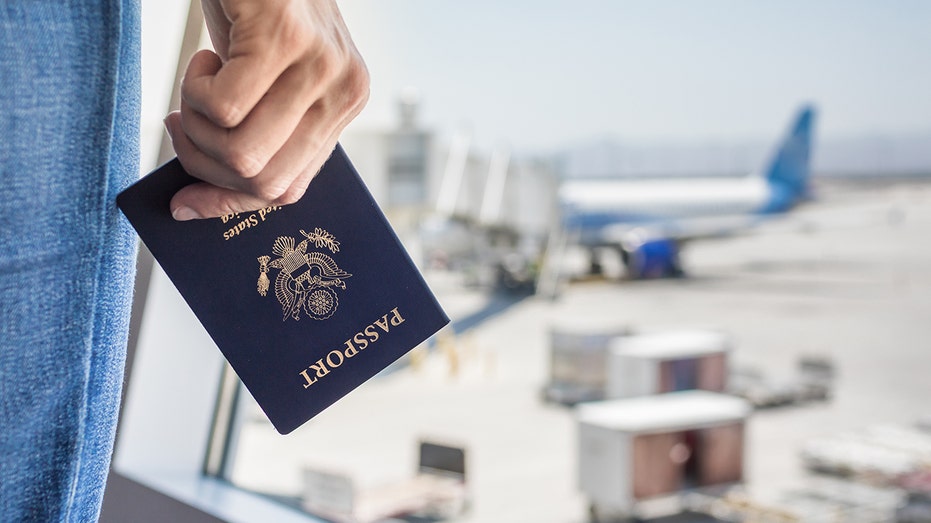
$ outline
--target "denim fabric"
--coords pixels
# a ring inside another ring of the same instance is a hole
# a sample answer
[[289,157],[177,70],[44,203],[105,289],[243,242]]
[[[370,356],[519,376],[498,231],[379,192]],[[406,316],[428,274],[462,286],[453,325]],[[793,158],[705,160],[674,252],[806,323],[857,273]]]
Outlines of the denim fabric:
[[136,243],[130,228],[114,206],[115,194],[138,177],[139,45],[139,0],[51,0],[5,1],[0,2],[0,341],[0,521],[95,521],[98,516],[112,448],[122,378]]

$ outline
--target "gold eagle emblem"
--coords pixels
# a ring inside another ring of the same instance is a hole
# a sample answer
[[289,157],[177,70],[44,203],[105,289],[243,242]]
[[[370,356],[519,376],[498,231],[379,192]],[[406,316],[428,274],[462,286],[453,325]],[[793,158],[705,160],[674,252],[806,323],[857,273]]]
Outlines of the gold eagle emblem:
[[307,252],[309,245],[335,253],[339,251],[339,243],[333,235],[321,228],[315,228],[314,233],[307,233],[303,229],[299,232],[305,239],[296,244],[293,237],[281,236],[276,239],[271,252],[278,257],[274,259],[266,255],[257,258],[260,268],[257,289],[260,295],[266,296],[270,283],[267,273],[271,269],[280,269],[274,282],[275,294],[282,308],[284,322],[290,317],[300,321],[302,311],[311,318],[317,320],[324,320],[332,316],[338,306],[338,297],[335,288],[346,289],[344,280],[352,276],[338,267],[336,263],[329,255],[316,251]]

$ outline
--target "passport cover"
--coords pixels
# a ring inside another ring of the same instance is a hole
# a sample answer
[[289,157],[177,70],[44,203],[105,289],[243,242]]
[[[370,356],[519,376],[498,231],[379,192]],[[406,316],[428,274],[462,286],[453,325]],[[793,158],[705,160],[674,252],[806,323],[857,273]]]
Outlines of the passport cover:
[[338,400],[443,327],[449,320],[339,145],[297,203],[217,218],[176,222],[170,214],[169,201],[180,188],[198,181],[186,173],[176,158],[168,162],[119,194],[116,202],[277,430],[285,435]]

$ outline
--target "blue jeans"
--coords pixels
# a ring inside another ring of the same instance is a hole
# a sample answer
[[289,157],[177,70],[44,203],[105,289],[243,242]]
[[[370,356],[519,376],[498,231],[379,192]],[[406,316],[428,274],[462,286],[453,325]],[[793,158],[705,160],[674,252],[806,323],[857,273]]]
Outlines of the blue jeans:
[[96,521],[110,460],[121,389],[134,267],[135,236],[114,205],[115,195],[138,177],[139,63],[139,0],[44,0],[10,1],[0,3],[0,274],[0,521]]

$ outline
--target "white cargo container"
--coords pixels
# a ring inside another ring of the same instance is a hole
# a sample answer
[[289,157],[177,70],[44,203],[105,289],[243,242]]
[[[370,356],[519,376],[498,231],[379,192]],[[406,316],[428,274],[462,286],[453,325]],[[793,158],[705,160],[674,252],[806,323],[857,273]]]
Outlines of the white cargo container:
[[608,351],[605,390],[605,399],[625,398],[685,390],[699,389],[722,393],[726,388],[727,372],[727,356],[731,348],[730,338],[724,333],[711,330],[674,330],[639,334],[614,338]]
[[629,330],[625,325],[598,323],[575,317],[572,321],[564,320],[558,325],[552,327],[549,334],[550,352],[550,375],[548,383],[544,386],[543,395],[546,400],[571,405],[579,402],[600,400],[605,398],[608,352],[612,341],[629,334]]
[[752,406],[746,401],[732,396],[695,390],[645,397],[613,400],[581,404],[576,409],[579,432],[579,478],[581,490],[589,497],[594,517],[631,515],[638,502],[651,498],[674,494],[684,489],[736,483],[743,480],[744,427]]

